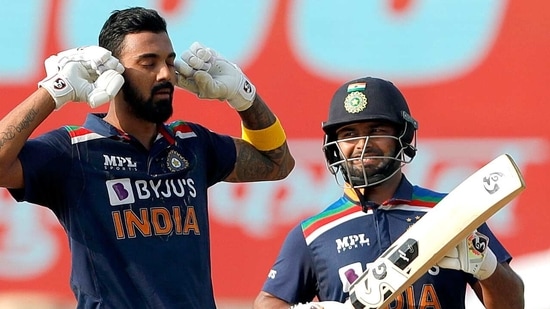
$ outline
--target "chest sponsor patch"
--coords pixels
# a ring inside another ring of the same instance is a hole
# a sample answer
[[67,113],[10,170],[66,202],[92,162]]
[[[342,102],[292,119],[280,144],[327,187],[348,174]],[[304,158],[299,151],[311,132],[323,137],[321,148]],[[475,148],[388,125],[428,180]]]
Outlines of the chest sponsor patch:
[[130,204],[135,202],[135,198],[131,186],[131,182],[129,178],[124,178],[120,179],[110,180],[106,181],[106,185],[108,193],[111,206],[116,206],[124,204]]

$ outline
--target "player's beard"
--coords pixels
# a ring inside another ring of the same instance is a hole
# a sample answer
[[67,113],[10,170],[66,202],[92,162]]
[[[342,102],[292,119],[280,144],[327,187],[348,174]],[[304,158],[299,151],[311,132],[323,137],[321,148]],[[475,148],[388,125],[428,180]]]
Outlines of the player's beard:
[[[356,158],[346,163],[351,178],[349,180],[353,186],[369,186],[375,184],[380,183],[390,177],[400,166],[400,162],[394,159],[395,157],[385,155],[383,152],[374,151],[366,155],[361,158]],[[367,163],[362,161],[368,159]]]
[[[165,81],[154,85],[151,91],[149,98],[145,98],[137,92],[137,87],[132,86],[131,82],[126,81],[123,86],[122,89],[125,101],[127,102],[135,116],[141,119],[154,123],[163,123],[171,117],[173,112],[172,99],[174,87],[170,82]],[[166,99],[154,100],[154,93],[167,88],[169,88],[171,93],[170,98]]]

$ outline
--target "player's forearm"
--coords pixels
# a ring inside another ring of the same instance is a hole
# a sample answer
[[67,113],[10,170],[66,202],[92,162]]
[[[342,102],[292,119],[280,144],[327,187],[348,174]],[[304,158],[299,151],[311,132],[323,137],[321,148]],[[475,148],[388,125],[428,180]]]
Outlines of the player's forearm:
[[239,112],[243,125],[247,128],[253,130],[257,130],[264,129],[270,126],[275,123],[277,117],[270,109],[261,97],[257,94],[253,103],[250,108],[243,111]]
[[[250,168],[256,169],[250,173],[258,179],[240,179],[240,181],[252,181],[266,179],[276,180],[285,178],[294,169],[295,161],[291,154],[286,141],[286,136],[280,122],[258,94],[255,100],[251,107],[238,113],[242,119],[243,133],[242,138],[255,147],[249,149],[238,145],[241,151],[240,156],[247,151],[259,152],[260,156],[249,152],[248,158],[258,161],[256,165],[249,162],[241,161],[243,170],[247,169],[246,165]],[[262,166],[265,168],[257,168]]]
[[0,176],[0,185],[6,185],[5,180],[10,178],[9,171],[16,160],[19,153],[27,139],[38,126],[54,109],[55,105],[53,99],[46,90],[40,88],[32,94],[26,99],[6,115],[0,122]]
[[479,282],[481,286],[483,302],[486,308],[491,309],[504,309],[508,308],[513,309],[520,309],[524,308],[524,286],[521,279],[510,267],[507,263],[500,263],[493,274],[488,278]]

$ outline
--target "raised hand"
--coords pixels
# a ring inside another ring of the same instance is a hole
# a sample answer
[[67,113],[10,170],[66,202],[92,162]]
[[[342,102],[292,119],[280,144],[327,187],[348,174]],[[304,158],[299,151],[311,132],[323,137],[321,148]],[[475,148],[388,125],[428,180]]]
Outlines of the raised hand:
[[223,101],[227,101],[232,107],[238,111],[243,111],[249,108],[252,104],[256,95],[256,90],[254,86],[248,79],[237,65],[225,59],[213,49],[205,47],[196,41],[181,55],[181,59],[176,60],[176,69],[178,73],[178,86],[195,93],[201,98],[212,99],[217,99]]
[[118,92],[124,83],[124,79],[121,74],[124,72],[124,68],[115,57],[112,56],[110,51],[98,46],[90,46],[86,47],[67,50],[49,57],[45,62],[45,66],[47,77],[40,81],[38,85],[48,91],[55,101],[56,109],[60,108],[69,101],[80,102],[86,102],[93,108],[101,105],[112,99]]

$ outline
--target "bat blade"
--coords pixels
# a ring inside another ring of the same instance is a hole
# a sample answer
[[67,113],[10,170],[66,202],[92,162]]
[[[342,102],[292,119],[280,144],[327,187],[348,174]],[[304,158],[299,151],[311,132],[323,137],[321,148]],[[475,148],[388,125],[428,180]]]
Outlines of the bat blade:
[[508,154],[502,154],[481,168],[461,183],[400,237],[378,258],[373,262],[371,267],[361,274],[350,286],[350,296],[348,301],[355,309],[376,309],[386,306],[445,256],[447,252],[518,195],[525,189],[525,183],[521,173],[514,161]]

